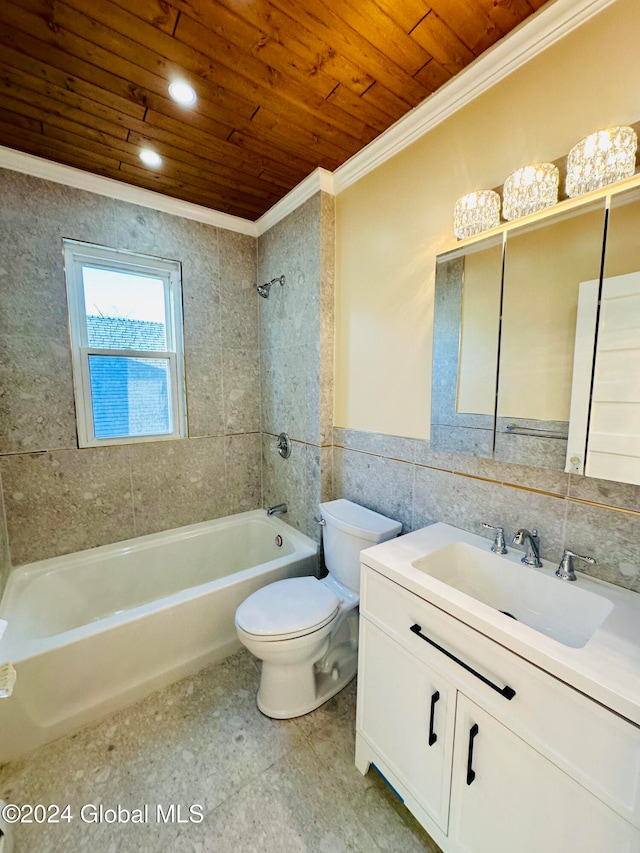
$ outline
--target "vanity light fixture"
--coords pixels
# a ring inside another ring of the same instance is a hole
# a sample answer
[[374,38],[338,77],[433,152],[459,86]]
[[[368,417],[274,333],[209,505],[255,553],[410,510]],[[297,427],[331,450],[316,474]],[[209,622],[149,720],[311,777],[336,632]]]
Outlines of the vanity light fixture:
[[186,82],[177,80],[171,83],[168,88],[169,94],[174,101],[183,106],[193,106],[197,99],[196,91]]
[[536,212],[556,203],[558,199],[559,173],[558,169],[553,163],[537,163],[520,168],[511,174],[506,180],[503,187],[503,215],[506,220],[511,221]]
[[454,209],[454,234],[459,239],[467,238],[499,225],[500,221],[500,196],[492,190],[482,190],[467,194],[457,200]]
[[139,156],[143,163],[148,166],[154,168],[158,168],[162,163],[162,158],[153,149],[145,148],[140,151]]
[[635,169],[635,163],[638,141],[636,132],[632,127],[618,126],[590,134],[573,147],[568,155],[567,164],[566,193],[570,198],[595,190],[622,179],[633,176]]

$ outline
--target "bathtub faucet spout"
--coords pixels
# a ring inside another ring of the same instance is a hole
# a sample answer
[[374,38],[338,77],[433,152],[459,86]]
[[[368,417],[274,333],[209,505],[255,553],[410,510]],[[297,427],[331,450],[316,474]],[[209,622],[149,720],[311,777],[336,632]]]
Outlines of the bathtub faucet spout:
[[288,509],[286,503],[282,503],[277,505],[272,506],[267,509],[267,515],[270,516],[287,513]]

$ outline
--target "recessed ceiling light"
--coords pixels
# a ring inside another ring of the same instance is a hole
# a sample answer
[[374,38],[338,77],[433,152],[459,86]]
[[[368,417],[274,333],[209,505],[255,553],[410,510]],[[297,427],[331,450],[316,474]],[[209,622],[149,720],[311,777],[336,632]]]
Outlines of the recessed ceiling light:
[[141,150],[139,156],[143,163],[148,166],[153,167],[158,167],[162,164],[162,160],[160,156],[156,152],[151,149],[146,148]]
[[169,95],[178,103],[185,106],[191,106],[196,102],[197,98],[195,90],[188,84],[182,81],[175,81],[169,85]]

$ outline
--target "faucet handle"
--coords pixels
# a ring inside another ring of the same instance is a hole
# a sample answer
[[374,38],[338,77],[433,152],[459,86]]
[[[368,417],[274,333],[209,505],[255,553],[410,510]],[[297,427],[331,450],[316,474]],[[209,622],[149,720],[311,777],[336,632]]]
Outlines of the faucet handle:
[[486,529],[493,530],[495,533],[494,541],[490,550],[495,553],[502,554],[507,554],[508,552],[506,547],[503,528],[499,526],[494,526],[487,523],[482,523],[482,527]]
[[564,555],[569,557],[581,560],[590,564],[596,564],[595,558],[588,556],[583,556],[576,553],[568,549],[565,548]]
[[560,579],[570,581],[577,581],[573,564],[573,559],[578,559],[593,565],[597,563],[593,557],[580,555],[568,549],[565,549],[559,566],[555,573]]

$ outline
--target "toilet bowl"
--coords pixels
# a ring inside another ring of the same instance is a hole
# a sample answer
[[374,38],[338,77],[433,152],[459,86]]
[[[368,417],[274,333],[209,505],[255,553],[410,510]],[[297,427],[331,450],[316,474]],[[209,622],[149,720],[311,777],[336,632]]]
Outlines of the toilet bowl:
[[268,585],[249,596],[237,609],[235,621],[238,637],[248,650],[262,661],[262,675],[257,700],[258,706],[265,715],[280,719],[295,717],[312,711],[338,692],[355,676],[357,667],[358,615],[360,566],[359,557],[361,549],[394,536],[402,531],[399,523],[344,499],[320,504],[324,528],[325,558],[329,574],[321,580],[311,577],[284,579]]

